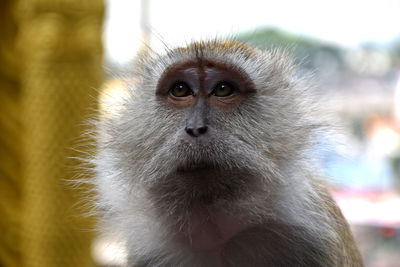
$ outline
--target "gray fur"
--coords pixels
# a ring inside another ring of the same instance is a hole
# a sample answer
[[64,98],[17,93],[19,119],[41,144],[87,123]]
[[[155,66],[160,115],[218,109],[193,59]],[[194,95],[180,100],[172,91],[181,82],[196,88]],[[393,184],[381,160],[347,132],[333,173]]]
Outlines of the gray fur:
[[[349,231],[345,222],[340,213],[320,180],[312,151],[318,140],[322,140],[329,128],[316,107],[305,79],[297,75],[297,68],[286,53],[278,50],[262,51],[237,44],[228,46],[218,41],[193,43],[186,49],[175,49],[164,55],[151,54],[140,59],[135,75],[136,83],[130,82],[129,94],[118,113],[101,117],[96,124],[97,132],[98,152],[93,160],[96,176],[94,181],[97,198],[96,204],[103,218],[104,230],[120,237],[128,246],[130,265],[135,266],[363,266],[351,235],[348,240],[342,232]],[[234,112],[217,114],[213,122],[213,141],[208,144],[187,144],[178,141],[184,127],[184,113],[157,100],[155,92],[158,80],[167,68],[174,64],[190,59],[211,59],[236,66],[248,75],[256,87],[256,93],[248,97]],[[240,216],[252,227],[229,242],[220,254],[193,250],[175,237],[177,227],[187,224],[191,209],[195,204],[222,209],[235,216]],[[177,167],[190,162],[199,162],[208,158],[227,172],[221,174],[220,181],[206,197],[184,184],[173,174]]]

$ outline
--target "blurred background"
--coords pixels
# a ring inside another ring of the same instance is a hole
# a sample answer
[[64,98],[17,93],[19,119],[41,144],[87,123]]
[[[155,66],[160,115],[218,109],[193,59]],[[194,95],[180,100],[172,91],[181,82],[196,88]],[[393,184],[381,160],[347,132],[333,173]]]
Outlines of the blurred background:
[[352,227],[367,267],[400,267],[400,0],[335,0],[273,1],[237,0],[201,1],[167,0],[92,0],[88,1],[64,0],[10,0],[0,3],[0,158],[0,231],[0,266],[122,266],[126,260],[123,248],[110,237],[95,237],[92,219],[79,216],[75,208],[82,196],[64,184],[64,180],[74,175],[70,167],[78,163],[72,159],[80,154],[67,148],[75,147],[81,133],[89,129],[83,123],[100,101],[100,110],[115,106],[125,88],[114,74],[131,69],[136,54],[150,49],[163,53],[166,46],[171,48],[204,38],[233,38],[247,42],[261,49],[277,46],[289,47],[297,61],[302,63],[301,71],[314,73],[316,83],[315,92],[336,118],[343,134],[339,143],[323,154],[323,162],[327,176],[332,185],[332,193]]
[[[323,156],[326,173],[330,180],[334,196],[352,227],[367,266],[400,266],[400,63],[400,1],[395,0],[373,1],[352,0],[260,1],[204,0],[200,2],[175,0],[125,1],[108,1],[104,38],[106,66],[113,72],[128,68],[137,51],[146,50],[144,43],[156,51],[163,52],[164,46],[175,47],[194,40],[217,37],[222,38],[232,37],[249,43],[262,49],[277,46],[287,47],[293,51],[293,55],[302,65],[302,71],[314,73],[317,85],[314,89],[316,94],[320,96],[325,106],[334,114],[342,129],[342,140]],[[109,77],[110,82],[115,78]]]

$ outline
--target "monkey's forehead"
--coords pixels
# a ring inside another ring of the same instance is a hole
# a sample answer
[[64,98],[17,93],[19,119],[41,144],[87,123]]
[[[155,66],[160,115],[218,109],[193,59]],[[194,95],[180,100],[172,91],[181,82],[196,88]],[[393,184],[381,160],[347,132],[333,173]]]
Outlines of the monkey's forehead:
[[177,64],[184,62],[194,61],[199,62],[212,60],[214,62],[218,62],[231,65],[242,70],[251,78],[255,80],[261,75],[260,71],[268,69],[268,61],[265,60],[266,55],[263,51],[253,48],[246,44],[234,41],[201,41],[190,44],[186,47],[177,48],[170,51],[165,55],[156,55],[150,58],[145,59],[144,63],[146,67],[144,68],[147,72],[147,77],[154,81],[161,77],[166,70]]
[[261,50],[250,46],[244,43],[233,41],[222,41],[213,40],[209,41],[201,41],[192,43],[187,46],[170,50],[165,54],[151,54],[143,57],[139,62],[142,63],[141,68],[136,69],[138,77],[142,77],[145,85],[145,91],[151,93],[157,86],[158,82],[163,76],[165,72],[177,65],[187,62],[196,61],[194,62],[212,61],[224,65],[234,66],[235,69],[251,80],[254,85],[254,89],[261,91],[268,87],[272,87],[278,84],[286,84],[290,87],[295,85],[296,81],[300,81],[295,74],[297,71],[288,51],[280,49]]

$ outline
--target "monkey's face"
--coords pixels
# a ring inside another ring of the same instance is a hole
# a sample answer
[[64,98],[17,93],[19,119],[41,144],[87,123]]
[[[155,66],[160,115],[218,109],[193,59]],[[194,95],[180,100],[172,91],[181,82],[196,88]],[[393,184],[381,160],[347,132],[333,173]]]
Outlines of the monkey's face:
[[170,152],[175,162],[169,164],[171,168],[165,177],[166,184],[154,186],[159,196],[161,188],[168,188],[165,193],[181,191],[180,195],[189,193],[191,200],[211,203],[219,198],[228,199],[239,197],[241,192],[250,185],[251,167],[249,158],[243,157],[242,153],[248,153],[249,148],[234,133],[238,131],[244,131],[248,129],[241,129],[232,122],[239,117],[234,115],[239,112],[243,101],[249,101],[255,92],[255,88],[246,73],[229,64],[209,59],[197,60],[199,59],[190,59],[172,65],[165,70],[158,82],[156,90],[156,100],[165,112],[171,112],[170,119],[176,120],[174,124],[167,123],[175,129],[171,136]]
[[[124,178],[133,186],[140,185],[153,195],[158,203],[175,204],[169,206],[207,205],[220,201],[228,201],[250,197],[255,191],[266,190],[281,179],[280,164],[301,152],[309,132],[295,121],[300,120],[296,96],[288,69],[279,64],[279,55],[264,54],[240,44],[206,43],[170,52],[167,56],[146,62],[138,88],[133,90],[132,98],[125,105],[126,109],[118,119],[112,122],[112,148]],[[302,135],[303,140],[299,140],[298,135]]]

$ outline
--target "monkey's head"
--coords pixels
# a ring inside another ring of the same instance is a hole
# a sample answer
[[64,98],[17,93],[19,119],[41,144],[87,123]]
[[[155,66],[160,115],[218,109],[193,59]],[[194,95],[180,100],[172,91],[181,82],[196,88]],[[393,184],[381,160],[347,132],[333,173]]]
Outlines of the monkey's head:
[[313,133],[319,126],[311,115],[312,109],[304,93],[306,89],[294,65],[286,54],[278,51],[260,51],[241,43],[212,41],[195,43],[185,48],[178,48],[164,55],[157,55],[143,58],[137,83],[130,86],[130,94],[118,116],[105,119],[101,124],[100,152],[97,157],[98,170],[120,185],[133,197],[140,187],[154,204],[170,214],[185,213],[194,207],[216,205],[221,202],[234,204],[258,194],[273,194],[279,184],[284,183],[281,178],[301,168],[313,140]]

